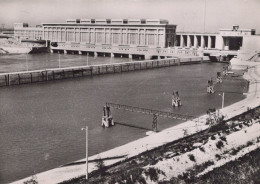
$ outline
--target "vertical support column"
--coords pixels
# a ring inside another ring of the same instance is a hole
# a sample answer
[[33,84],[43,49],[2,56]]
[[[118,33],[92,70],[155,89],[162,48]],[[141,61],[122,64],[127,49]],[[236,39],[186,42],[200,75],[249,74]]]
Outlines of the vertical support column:
[[204,37],[205,36],[201,35],[201,48],[204,48],[205,46],[205,42]]
[[123,44],[122,43],[122,29],[120,29],[119,38],[119,45]]
[[145,55],[145,60],[150,60],[151,59],[151,55]]
[[197,35],[194,35],[194,47],[197,48],[198,48],[198,40]]
[[20,74],[18,74],[18,80],[19,86],[21,83],[20,81],[21,77],[20,79]]
[[187,47],[190,48],[191,46],[191,39],[190,35],[187,35]]
[[148,45],[146,43],[147,38],[146,40],[146,29],[144,29],[144,45]]
[[94,43],[96,46],[97,42],[97,35],[98,35],[95,28],[94,29]]
[[78,54],[81,55],[82,55],[82,51],[78,51]]
[[67,50],[64,50],[64,54],[67,54]]
[[132,59],[132,54],[129,54],[129,59]]
[[180,35],[181,38],[180,43],[180,47],[182,47],[183,49],[184,45],[184,40],[183,35]]
[[10,75],[8,73],[7,77],[8,75],[8,86],[10,86],[10,82],[11,84],[10,80],[11,81],[10,79]]
[[224,50],[229,50],[229,39],[227,37],[223,37],[224,41]]
[[79,42],[81,42],[81,28],[79,28]]
[[90,74],[91,78],[93,74],[93,69],[94,68],[90,67]]
[[94,52],[94,56],[95,58],[99,55],[98,54],[97,52]]
[[111,53],[111,58],[114,58],[115,54],[114,56],[114,53]]
[[42,81],[44,81],[44,74],[45,73],[41,72],[42,77]]
[[211,41],[211,36],[208,36],[208,48],[211,48],[212,40]]
[[153,114],[153,117],[152,128],[154,132],[157,132],[158,128],[157,130],[157,115],[155,114]]

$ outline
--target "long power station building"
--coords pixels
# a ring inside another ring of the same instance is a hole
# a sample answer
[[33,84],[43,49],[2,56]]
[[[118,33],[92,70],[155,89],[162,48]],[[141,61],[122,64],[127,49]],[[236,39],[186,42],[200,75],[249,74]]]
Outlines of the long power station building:
[[23,40],[45,40],[50,46],[52,52],[67,53],[71,53],[100,55],[104,55],[134,57],[143,57],[147,59],[154,57],[176,57],[186,55],[192,56],[213,55],[223,55],[232,57],[238,54],[241,49],[249,46],[254,39],[259,39],[259,36],[255,36],[255,29],[241,29],[236,24],[230,29],[222,29],[217,33],[176,33],[177,26],[173,24],[169,24],[168,20],[154,19],[68,19],[63,23],[43,23],[41,26],[31,27],[24,23],[15,23],[14,28],[14,35],[16,39]]
[[149,58],[153,55],[149,54],[150,49],[173,47],[176,39],[176,25],[169,24],[167,20],[155,19],[69,19],[64,23],[43,23],[41,27],[29,28],[27,24],[20,23],[16,23],[14,27],[14,33],[16,38],[34,40],[41,39],[49,41],[51,44],[51,49],[53,52],[60,51],[65,53],[79,51],[79,53],[90,52],[97,54],[100,52],[109,53],[113,56],[115,54],[129,54],[131,58],[133,54],[146,56],[144,57]]
[[43,39],[52,41],[53,42],[69,42],[90,44],[99,45],[124,46],[136,47],[139,46],[145,46],[153,48],[163,48],[169,46],[173,46],[176,34],[176,25],[171,25],[165,20],[158,20],[122,19],[70,19],[63,23],[58,24],[54,23],[43,23]]

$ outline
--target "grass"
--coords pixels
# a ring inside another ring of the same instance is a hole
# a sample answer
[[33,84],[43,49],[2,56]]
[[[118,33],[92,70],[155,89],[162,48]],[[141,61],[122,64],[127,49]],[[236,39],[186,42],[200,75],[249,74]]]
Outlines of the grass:
[[245,184],[250,183],[254,184],[260,183],[260,148],[256,149],[258,150],[253,151],[241,158],[235,161],[232,161],[223,166],[219,168],[217,168],[203,176],[195,183],[202,184],[220,183],[223,184],[243,183]]

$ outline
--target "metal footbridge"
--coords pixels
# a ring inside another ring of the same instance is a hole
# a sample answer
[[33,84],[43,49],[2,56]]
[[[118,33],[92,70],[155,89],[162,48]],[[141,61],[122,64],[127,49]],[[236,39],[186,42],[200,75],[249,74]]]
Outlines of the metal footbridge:
[[150,109],[137,107],[126,105],[124,105],[112,103],[107,102],[106,105],[106,107],[110,107],[116,109],[133,112],[141,113],[151,115],[153,115],[153,120],[152,125],[153,131],[157,132],[157,117],[169,118],[174,119],[183,120],[185,121],[195,119],[195,117],[194,116],[179,114],[180,113],[165,112],[163,111]]

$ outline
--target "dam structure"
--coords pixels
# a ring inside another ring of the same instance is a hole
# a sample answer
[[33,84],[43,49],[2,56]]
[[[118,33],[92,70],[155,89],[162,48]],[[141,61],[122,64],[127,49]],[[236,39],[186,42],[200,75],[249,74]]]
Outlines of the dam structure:
[[[171,58],[177,58],[191,56],[209,56],[211,61],[228,61],[238,55],[245,54],[243,50],[249,48],[257,42],[260,38],[255,29],[242,29],[237,25],[232,25],[232,28],[226,29],[220,29],[218,33],[181,32],[177,32],[177,25],[171,24],[166,20],[160,19],[84,19],[68,19],[62,23],[43,23],[35,27],[31,27],[26,23],[14,23],[14,39],[22,41],[45,41],[47,46],[50,48],[50,52],[54,53],[75,54],[84,54],[92,56],[120,57],[124,57],[142,60]],[[256,53],[249,53],[250,57],[254,55]]]
[[[124,57],[143,59],[189,56],[203,56],[196,50],[188,50],[175,48],[174,46],[176,42],[176,31],[177,25],[171,24],[166,20],[158,19],[67,19],[65,23],[42,23],[41,31],[27,27],[23,27],[24,23],[17,23],[14,27],[14,37],[18,39],[20,38],[33,40],[38,38],[45,40],[50,47],[50,51],[56,53],[62,53],[85,54],[97,56]],[[27,35],[27,37],[22,36],[20,35]],[[38,36],[40,32],[42,35]]]

